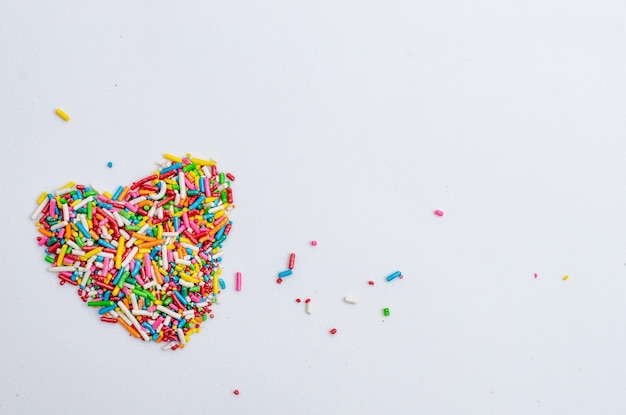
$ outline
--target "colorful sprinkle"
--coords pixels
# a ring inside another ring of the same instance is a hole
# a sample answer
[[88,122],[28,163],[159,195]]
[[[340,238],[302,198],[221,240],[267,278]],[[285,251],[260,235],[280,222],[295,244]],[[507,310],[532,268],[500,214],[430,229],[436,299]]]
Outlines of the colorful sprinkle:
[[288,269],[293,270],[295,262],[295,253],[291,253],[289,257]]
[[108,169],[109,168],[112,168],[113,166],[113,164],[110,160],[107,164]]
[[384,316],[388,316],[390,315],[390,311],[389,308],[384,308],[383,311]]
[[392,274],[386,277],[386,279],[387,281],[391,281],[396,278],[398,277],[402,278],[402,275],[400,271],[397,271]]
[[317,246],[318,242],[316,240],[312,240],[311,243],[312,246]]
[[242,276],[241,272],[236,272],[236,291],[241,291],[242,287]]
[[236,389],[232,392],[236,395],[239,395],[240,394],[239,390]]
[[435,210],[434,213],[435,215],[440,216],[440,217],[444,215],[444,212],[440,210]]
[[568,280],[569,278],[568,274],[567,276],[566,274],[563,278],[563,280]]
[[368,284],[373,286],[374,285],[375,285],[374,281],[370,280],[369,282],[368,280]]
[[59,108],[56,108],[55,113],[61,118],[65,121],[68,122],[70,119],[69,115]]
[[160,171],[117,189],[114,194],[100,192],[92,187],[71,182],[54,193],[42,198],[32,217],[42,235],[37,243],[44,248],[50,271],[56,273],[62,286],[67,283],[78,287],[79,297],[91,307],[98,307],[102,322],[121,324],[133,337],[165,344],[164,350],[183,348],[191,335],[200,331],[203,321],[213,317],[211,306],[219,301],[218,292],[226,287],[221,275],[221,250],[232,224],[228,216],[234,205],[222,195],[230,188],[230,181],[222,180],[215,164],[194,162],[185,157],[164,164]]
[[330,334],[333,335],[337,333],[337,329],[335,328],[334,328],[330,330]]
[[344,300],[346,303],[352,304],[356,304],[357,302],[357,300],[355,298],[351,297],[345,297]]

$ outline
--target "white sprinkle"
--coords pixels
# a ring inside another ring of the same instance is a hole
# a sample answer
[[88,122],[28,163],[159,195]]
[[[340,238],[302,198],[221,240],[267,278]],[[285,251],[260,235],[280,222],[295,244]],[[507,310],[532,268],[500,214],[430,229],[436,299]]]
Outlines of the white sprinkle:
[[168,308],[164,307],[160,305],[157,305],[157,310],[158,310],[166,314],[171,317],[176,319],[180,319],[182,317],[181,314],[175,312]]
[[50,231],[54,231],[63,227],[67,225],[69,223],[66,221],[62,221],[50,227]]
[[76,210],[81,208],[85,205],[93,200],[93,196],[90,196],[86,198],[77,203],[77,204],[73,206],[73,209]]
[[40,204],[39,205],[31,216],[31,220],[35,220],[37,216],[41,213],[49,201],[47,197],[46,197],[42,203]]
[[357,303],[357,300],[355,298],[351,297],[345,297],[344,300],[346,303],[355,304]]
[[72,272],[76,270],[76,267],[72,266],[53,266],[55,267],[50,267],[47,269],[51,272]]

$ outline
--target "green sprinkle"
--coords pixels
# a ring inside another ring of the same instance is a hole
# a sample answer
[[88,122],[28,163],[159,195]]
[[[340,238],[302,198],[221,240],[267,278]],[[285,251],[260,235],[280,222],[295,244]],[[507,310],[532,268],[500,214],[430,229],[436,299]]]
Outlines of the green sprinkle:
[[167,307],[168,306],[171,304],[172,300],[172,298],[171,297],[167,297],[163,302],[163,305]]
[[109,307],[115,305],[114,301],[90,301],[86,303],[88,304],[86,305],[93,307]]
[[92,203],[87,203],[87,219],[90,220],[92,219]]
[[49,264],[53,264],[55,262],[55,258],[52,256],[51,255],[47,255],[45,258],[46,262],[51,263]]
[[183,171],[186,172],[188,172],[195,169],[196,168],[196,164],[194,163],[192,163],[188,165],[184,167],[183,166]]
[[384,308],[383,310],[384,316],[388,316],[390,315],[390,311],[389,308]]

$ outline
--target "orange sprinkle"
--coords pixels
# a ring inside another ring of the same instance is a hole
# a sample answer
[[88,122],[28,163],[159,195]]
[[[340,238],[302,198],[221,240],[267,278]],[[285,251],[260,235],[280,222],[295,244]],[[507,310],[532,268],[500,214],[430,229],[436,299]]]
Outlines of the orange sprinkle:
[[160,240],[155,240],[147,242],[142,243],[138,245],[139,250],[140,249],[151,248],[162,244],[166,241],[162,239],[158,239]]
[[118,323],[122,324],[130,333],[132,335],[137,338],[139,338],[141,337],[134,327],[132,327],[125,323],[123,319],[119,318],[121,319],[118,319]]
[[44,235],[48,237],[53,237],[54,235],[53,233],[41,227],[37,229],[39,230],[38,231]]

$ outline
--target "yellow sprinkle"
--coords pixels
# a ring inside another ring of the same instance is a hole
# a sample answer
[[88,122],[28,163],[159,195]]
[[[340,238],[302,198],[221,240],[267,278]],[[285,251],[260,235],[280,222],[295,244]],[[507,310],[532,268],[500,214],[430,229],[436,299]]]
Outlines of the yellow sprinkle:
[[65,121],[69,121],[70,117],[63,111],[59,108],[55,108],[57,109],[55,111],[57,115]]
[[37,203],[38,205],[42,203],[46,198],[47,197],[47,193],[43,192],[39,198],[37,199]]
[[196,158],[191,158],[190,161],[198,165],[207,166],[212,166],[216,164],[217,163],[213,160],[204,160]]
[[98,248],[92,250],[86,253],[82,258],[85,260],[97,254],[102,251],[103,248],[102,247],[98,247]]
[[164,158],[171,161],[176,162],[182,162],[182,159],[176,156],[169,154],[168,155],[167,153],[163,155]]
[[122,254],[124,250],[125,242],[125,238],[121,235],[118,242],[118,244],[115,257],[115,267],[119,270],[121,267],[122,258]]
[[218,294],[219,292],[219,286],[218,275],[216,274],[214,275],[213,276],[213,294]]
[[563,280],[568,280],[569,278],[568,274],[567,276],[566,274],[563,278]]
[[103,194],[106,198],[107,196],[107,199],[112,199],[112,197],[111,193],[107,192],[103,192]]
[[74,186],[75,186],[76,183],[73,181],[68,182],[67,184],[60,188],[61,189],[70,188]]
[[63,259],[65,255],[68,248],[68,245],[64,244],[62,247],[58,257],[57,258],[56,266],[61,266],[63,262]]

